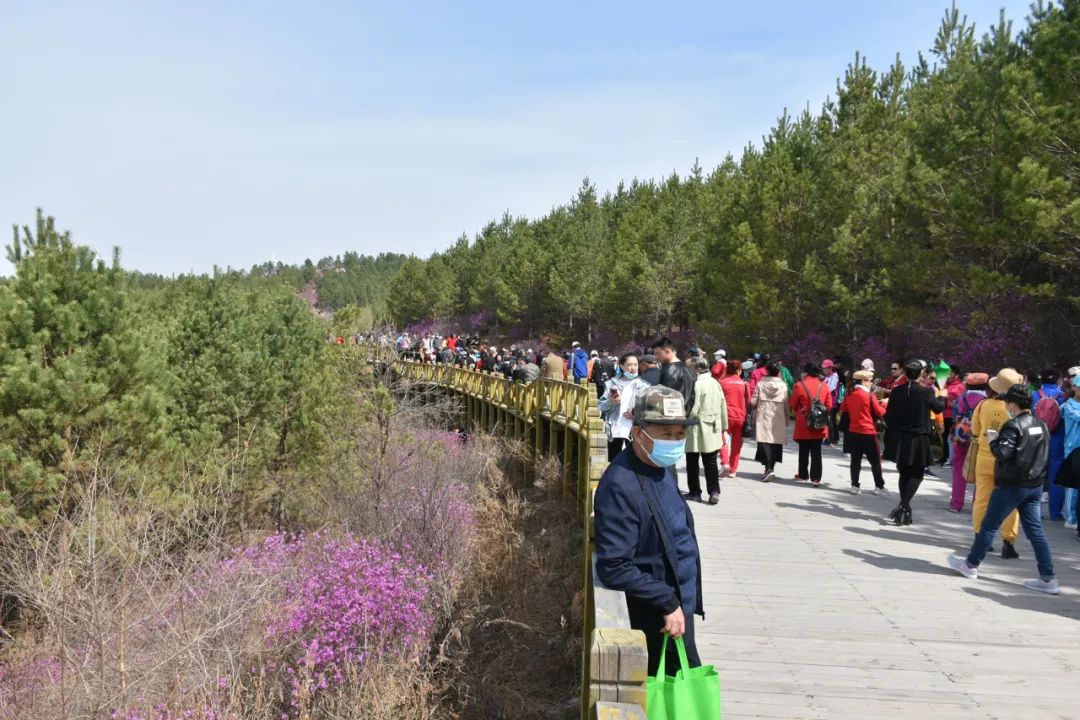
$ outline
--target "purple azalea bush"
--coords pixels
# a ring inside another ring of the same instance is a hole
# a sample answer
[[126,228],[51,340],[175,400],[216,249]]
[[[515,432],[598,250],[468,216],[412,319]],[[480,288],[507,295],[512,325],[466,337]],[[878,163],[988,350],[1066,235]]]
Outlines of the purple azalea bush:
[[[243,674],[219,676],[205,687],[181,687],[168,703],[147,700],[137,691],[132,705],[111,708],[111,720],[223,720],[235,716],[229,708],[244,695],[234,691],[253,678],[275,678],[285,699],[282,718],[295,717],[319,702],[321,694],[361,677],[372,662],[385,659],[420,663],[427,654],[437,620],[432,590],[434,579],[426,565],[386,542],[359,538],[346,534],[317,533],[310,535],[270,535],[257,544],[237,549],[195,575],[195,588],[182,596],[178,607],[164,608],[159,622],[147,624],[146,632],[154,634],[183,611],[188,618],[198,617],[201,608],[224,607],[238,613],[231,638],[252,633],[261,638],[262,649],[250,654]],[[33,709],[56,700],[62,680],[72,695],[73,676],[64,680],[58,658],[46,657],[0,665],[0,719],[33,717]],[[234,604],[237,595],[254,586],[252,580],[269,590],[268,603]]]

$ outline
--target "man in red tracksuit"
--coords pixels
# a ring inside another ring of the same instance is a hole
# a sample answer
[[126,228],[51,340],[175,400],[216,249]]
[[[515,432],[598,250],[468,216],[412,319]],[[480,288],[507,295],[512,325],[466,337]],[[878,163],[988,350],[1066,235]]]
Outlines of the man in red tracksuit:
[[849,418],[849,427],[846,438],[850,454],[851,493],[856,494],[860,493],[860,484],[859,480],[863,455],[869,461],[873,474],[875,485],[874,494],[882,494],[886,492],[877,440],[876,420],[884,416],[886,411],[872,391],[874,376],[873,371],[861,370],[853,374],[855,386],[842,402],[840,409]]

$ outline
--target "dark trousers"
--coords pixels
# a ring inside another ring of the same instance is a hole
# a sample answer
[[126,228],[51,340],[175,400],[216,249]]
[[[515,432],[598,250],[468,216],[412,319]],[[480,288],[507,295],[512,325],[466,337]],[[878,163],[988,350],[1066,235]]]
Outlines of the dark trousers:
[[822,462],[822,440],[798,440],[799,451],[798,472],[800,477],[809,479],[814,482],[820,482],[823,473]]
[[718,462],[718,450],[706,453],[686,452],[687,481],[690,494],[701,495],[699,462],[704,465],[704,471],[708,494],[719,493],[720,489],[720,482]]
[[[648,676],[656,676],[663,643],[667,637],[661,632],[664,620],[658,611],[647,612],[649,617],[634,617],[645,613],[630,613],[631,627],[642,631],[645,636],[648,654]],[[702,664],[695,644],[694,626],[695,616],[687,608],[683,608],[686,630],[683,639],[690,667],[698,667]],[[665,658],[666,674],[673,676],[681,669],[678,654],[673,642],[670,641]]]
[[831,409],[828,413],[828,442],[833,445],[839,444],[839,427],[837,419],[837,412]]
[[945,418],[944,421],[943,442],[943,446],[940,459],[940,462],[944,463],[950,459],[950,444],[949,440],[954,424],[953,418]]
[[611,463],[615,458],[624,448],[629,446],[630,442],[629,440],[622,438],[615,438],[608,441],[608,459]]
[[877,443],[876,435],[853,433],[848,432],[846,438],[850,451],[850,470],[851,484],[854,488],[860,486],[861,463],[864,455],[870,464],[876,488],[884,488],[885,484],[882,472],[881,458]]
[[900,506],[906,510],[910,510],[910,502],[916,493],[924,478],[925,468],[902,465],[898,465],[900,497]]

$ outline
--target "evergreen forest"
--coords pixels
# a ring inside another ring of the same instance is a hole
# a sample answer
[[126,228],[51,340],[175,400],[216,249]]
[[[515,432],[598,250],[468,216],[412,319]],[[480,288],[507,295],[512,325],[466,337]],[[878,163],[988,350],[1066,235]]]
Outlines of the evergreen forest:
[[391,285],[387,306],[396,325],[456,328],[469,325],[514,338],[576,339],[611,348],[665,333],[733,349],[736,354],[765,350],[810,358],[842,353],[882,359],[916,353],[984,367],[1054,363],[1073,365],[1080,356],[1080,61],[1080,1],[1038,2],[1019,29],[1005,18],[980,36],[955,7],[946,14],[929,51],[910,68],[899,62],[877,70],[857,53],[820,111],[783,112],[763,140],[709,170],[695,163],[686,173],[655,180],[630,180],[606,192],[586,180],[571,201],[531,220],[507,213],[427,259],[407,258]]

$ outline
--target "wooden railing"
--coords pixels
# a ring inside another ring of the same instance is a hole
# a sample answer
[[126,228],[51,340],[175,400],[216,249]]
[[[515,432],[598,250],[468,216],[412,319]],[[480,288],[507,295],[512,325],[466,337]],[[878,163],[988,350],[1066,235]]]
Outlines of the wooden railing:
[[581,512],[585,539],[582,551],[585,602],[581,696],[581,717],[614,720],[644,717],[647,652],[643,633],[630,628],[625,595],[603,587],[594,574],[593,495],[607,463],[607,442],[594,389],[589,385],[542,379],[528,384],[514,383],[499,375],[449,366],[399,360],[391,347],[367,346],[372,361],[387,366],[396,377],[408,383],[440,388],[462,400],[462,421],[471,432],[496,433],[524,443],[535,457],[522,468],[523,482],[531,482],[542,454],[560,460],[562,491],[565,496],[575,495]]

